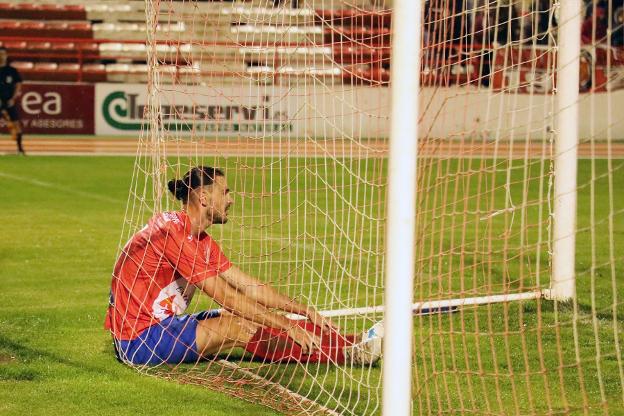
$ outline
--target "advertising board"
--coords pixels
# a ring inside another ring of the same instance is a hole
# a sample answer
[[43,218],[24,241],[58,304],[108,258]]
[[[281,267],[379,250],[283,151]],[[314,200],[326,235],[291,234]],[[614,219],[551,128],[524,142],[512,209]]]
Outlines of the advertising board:
[[[91,135],[95,134],[94,115],[94,85],[84,84],[58,84],[36,83],[23,83],[22,88],[22,93],[18,98],[16,103],[25,134],[66,134]],[[7,133],[7,124],[4,119],[0,119],[0,132]]]

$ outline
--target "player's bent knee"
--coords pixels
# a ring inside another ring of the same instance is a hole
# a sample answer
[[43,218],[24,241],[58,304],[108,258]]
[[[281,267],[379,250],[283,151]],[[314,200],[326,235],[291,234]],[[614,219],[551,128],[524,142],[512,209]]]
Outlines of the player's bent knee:
[[244,347],[257,331],[258,325],[239,317],[229,314],[224,314],[218,318],[200,321],[197,330],[196,342],[198,349],[203,355],[210,354],[214,354],[224,350],[236,347]]

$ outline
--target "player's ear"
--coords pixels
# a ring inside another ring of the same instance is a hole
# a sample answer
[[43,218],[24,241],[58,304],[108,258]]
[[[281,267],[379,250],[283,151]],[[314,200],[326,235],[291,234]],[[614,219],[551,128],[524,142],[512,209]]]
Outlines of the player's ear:
[[199,199],[200,204],[204,207],[206,207],[210,205],[210,193],[207,187],[203,187],[199,189],[198,190],[197,194]]

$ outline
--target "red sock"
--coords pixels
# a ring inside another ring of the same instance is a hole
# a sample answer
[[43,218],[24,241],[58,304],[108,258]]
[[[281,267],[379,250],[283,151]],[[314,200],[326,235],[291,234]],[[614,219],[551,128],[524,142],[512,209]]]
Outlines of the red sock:
[[320,328],[311,323],[299,321],[294,321],[295,324],[309,331],[321,336],[321,349],[315,351],[311,354],[303,354],[300,346],[294,342],[286,335],[286,331],[268,327],[260,327],[256,333],[245,347],[246,351],[252,353],[254,357],[267,361],[276,362],[288,362],[293,361],[303,363],[324,363],[343,364],[345,360],[343,353],[343,347],[353,345],[356,336],[352,335],[343,336],[336,332],[326,333],[322,333]]

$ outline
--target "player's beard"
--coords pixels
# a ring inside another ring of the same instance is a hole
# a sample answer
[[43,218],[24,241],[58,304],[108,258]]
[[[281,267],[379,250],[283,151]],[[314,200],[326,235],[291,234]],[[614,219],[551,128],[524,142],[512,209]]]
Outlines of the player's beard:
[[214,224],[223,224],[227,223],[228,219],[227,214],[227,209],[222,213],[213,212],[211,215],[211,223]]
[[226,215],[222,217],[220,216],[215,216],[214,215],[212,224],[224,224],[228,222],[227,213]]

